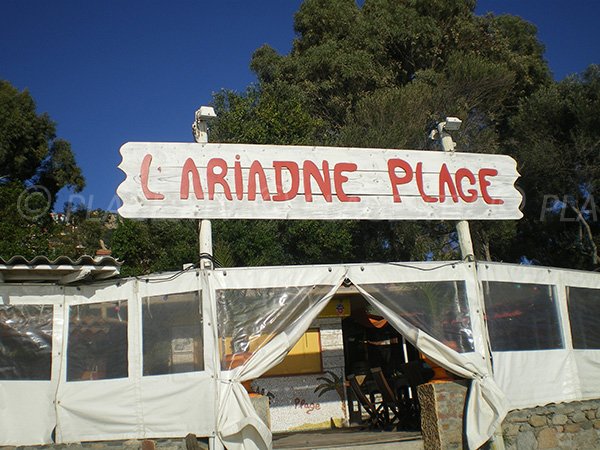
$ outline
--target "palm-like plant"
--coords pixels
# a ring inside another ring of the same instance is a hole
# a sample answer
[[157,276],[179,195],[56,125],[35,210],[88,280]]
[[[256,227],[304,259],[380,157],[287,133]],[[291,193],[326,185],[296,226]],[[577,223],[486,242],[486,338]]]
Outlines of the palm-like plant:
[[330,391],[336,391],[343,402],[345,396],[344,389],[344,383],[343,378],[334,372],[328,370],[323,373],[328,374],[329,378],[325,376],[317,377],[317,380],[324,382],[320,384],[313,391],[318,394],[318,397],[322,397],[326,393]]
[[[347,416],[347,411],[346,407],[345,396],[344,379],[332,371],[328,370],[323,372],[331,378],[325,376],[317,377],[317,380],[324,382],[320,384],[313,391],[317,393],[319,398],[323,396],[326,393],[332,391],[336,391],[340,399],[343,411],[344,416]],[[332,426],[335,428],[335,425]]]

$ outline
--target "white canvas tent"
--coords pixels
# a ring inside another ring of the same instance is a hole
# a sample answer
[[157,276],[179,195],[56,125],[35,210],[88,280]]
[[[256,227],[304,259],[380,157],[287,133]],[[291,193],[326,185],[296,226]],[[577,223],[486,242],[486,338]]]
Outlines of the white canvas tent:
[[[364,296],[405,338],[431,359],[460,376],[472,380],[468,401],[466,429],[470,449],[484,444],[509,410],[553,402],[600,397],[600,362],[597,336],[573,339],[573,314],[585,325],[581,312],[599,307],[600,275],[570,271],[495,264],[479,265],[477,272],[470,262],[430,262],[424,263],[281,267],[198,270],[74,286],[58,286],[50,284],[0,284],[0,337],[0,424],[0,445],[25,445],[51,443],[54,430],[56,442],[185,436],[189,433],[220,438],[227,448],[270,448],[270,430],[259,419],[241,382],[257,377],[282,360],[344,281],[352,282]],[[529,288],[543,286],[554,295],[535,294],[534,308],[514,323],[524,327],[530,314],[546,311],[544,318],[556,317],[556,326],[540,328],[529,334],[524,330],[521,346],[509,351],[494,327],[511,316],[497,309],[506,288],[512,303],[533,298]],[[427,313],[411,292],[429,291]],[[447,344],[448,338],[460,334],[465,343],[456,351]],[[487,358],[488,326],[494,360],[493,376]],[[510,283],[520,285],[525,295],[514,295]],[[540,374],[537,362],[544,357],[544,374]],[[436,326],[436,320],[451,324],[450,329]],[[487,327],[484,318],[484,306],[488,309]],[[536,345],[527,345],[527,335]],[[528,380],[542,380],[532,385]]]
[[[480,263],[478,271],[484,292],[488,314],[487,322],[490,329],[490,336],[494,365],[494,378],[507,397],[511,410],[567,401],[594,399],[600,398],[600,273],[506,264]],[[502,317],[502,302],[506,308],[522,313],[515,317]],[[521,297],[518,291],[525,291]]]

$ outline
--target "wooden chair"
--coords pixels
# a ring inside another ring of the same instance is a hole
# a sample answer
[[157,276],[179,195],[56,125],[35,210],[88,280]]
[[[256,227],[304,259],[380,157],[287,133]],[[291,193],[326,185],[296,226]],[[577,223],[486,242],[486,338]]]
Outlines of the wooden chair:
[[379,367],[369,369],[371,373],[383,400],[383,405],[385,412],[386,420],[388,424],[401,423],[401,417],[398,399],[396,395],[390,386],[381,368]]
[[418,360],[410,361],[406,363],[401,365],[400,369],[406,377],[411,388],[416,388],[418,385],[426,383],[428,380],[424,374],[422,361]]
[[382,428],[386,426],[386,420],[381,406],[374,404],[363,392],[354,374],[352,374],[347,377],[351,388],[359,403],[369,415],[369,422],[370,428]]
[[428,380],[424,373],[422,362],[423,361],[418,360],[414,361],[410,361],[400,366],[400,369],[406,378],[412,395],[410,396],[406,396],[401,402],[404,406],[405,411],[407,411],[407,419],[404,421],[412,428],[418,428],[420,421],[420,407],[418,399],[417,390],[418,386],[427,382]]

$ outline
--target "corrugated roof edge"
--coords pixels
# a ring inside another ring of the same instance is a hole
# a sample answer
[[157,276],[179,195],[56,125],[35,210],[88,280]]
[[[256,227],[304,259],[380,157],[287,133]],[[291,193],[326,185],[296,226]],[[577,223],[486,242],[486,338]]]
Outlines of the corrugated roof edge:
[[75,260],[72,259],[66,256],[61,256],[51,261],[47,256],[37,256],[29,260],[21,255],[16,255],[7,260],[1,257],[0,258],[0,265],[14,266],[17,265],[24,265],[32,267],[42,265],[49,265],[53,266],[58,265],[85,266],[94,266],[98,267],[111,266],[118,267],[124,263],[110,256],[99,256],[93,257],[89,255],[84,255]]

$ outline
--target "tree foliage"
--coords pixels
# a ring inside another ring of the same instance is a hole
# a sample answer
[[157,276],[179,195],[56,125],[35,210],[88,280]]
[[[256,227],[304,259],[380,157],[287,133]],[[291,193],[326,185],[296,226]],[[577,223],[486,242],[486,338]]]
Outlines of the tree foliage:
[[[42,254],[47,254],[48,248],[48,240],[44,237],[45,229],[39,223],[28,221],[23,215],[19,214],[17,208],[18,200],[23,190],[23,186],[19,183],[14,182],[12,183],[6,183],[0,186],[0,256],[7,259],[16,255],[22,255],[26,257],[31,257]],[[35,197],[32,201],[36,201]]]
[[592,65],[579,76],[573,76],[539,90],[523,102],[519,112],[511,118],[512,135],[510,140],[511,150],[519,162],[519,170],[522,176],[519,183],[525,194],[525,217],[521,222],[519,239],[517,249],[542,263],[552,265],[567,265],[580,268],[597,268],[600,264],[598,247],[600,243],[598,217],[595,199],[600,197],[600,66]]
[[323,121],[311,114],[307,107],[303,94],[297,87],[276,83],[261,89],[254,86],[249,87],[244,95],[240,95],[232,91],[222,91],[214,95],[214,105],[219,118],[211,125],[211,140],[217,142],[228,142],[266,144],[310,145],[319,141],[325,125]]
[[0,179],[3,183],[10,182],[16,182],[42,185],[50,192],[53,203],[59,190],[64,187],[69,187],[77,191],[83,189],[85,183],[80,169],[77,165],[69,143],[56,137],[54,124],[46,113],[37,115],[34,101],[27,91],[20,92],[7,82],[0,79]]
[[[514,107],[522,97],[528,95],[540,85],[549,82],[548,68],[542,58],[543,47],[536,38],[534,26],[514,16],[475,16],[473,12],[475,2],[470,0],[442,1],[420,0],[401,2],[393,0],[366,0],[361,8],[352,0],[306,0],[295,15],[295,29],[298,36],[289,55],[279,56],[270,46],[263,46],[254,53],[251,65],[263,87],[277,82],[300,87],[310,106],[311,113],[319,115],[333,127],[344,125],[358,102],[378,89],[402,87],[412,82],[420,72],[449,73],[458,68],[457,78],[461,77],[461,71],[477,83],[476,73],[459,63],[466,58],[503,66],[502,72],[508,71],[513,78],[509,86],[499,90],[504,97],[504,107]],[[469,89],[470,85],[464,85],[463,91]]]
[[[311,144],[368,147],[435,149],[437,144],[428,139],[428,133],[438,121],[450,115],[463,118],[463,128],[454,136],[460,151],[500,152],[510,131],[508,124],[521,102],[537,90],[550,84],[550,75],[534,26],[514,16],[475,16],[473,0],[416,0],[410,1],[366,0],[361,7],[353,0],[305,0],[295,16],[296,38],[289,54],[281,55],[267,45],[256,50],[250,63],[259,81],[244,94],[220,93],[215,98],[218,116],[210,140],[283,144]],[[232,221],[215,236],[237,263],[256,262],[252,255],[265,255],[258,258],[259,263],[300,262],[378,261],[458,257],[458,249],[453,224],[449,222],[343,222],[332,226],[328,223],[274,223],[255,225],[270,229],[255,241],[252,233],[246,233],[250,224]],[[515,222],[477,222],[472,224],[477,256],[483,258],[506,258],[517,232]],[[265,235],[274,237],[269,244]]]
[[79,192],[85,185],[82,173],[76,162],[69,143],[56,137],[54,124],[47,114],[37,114],[34,101],[27,91],[20,92],[7,82],[0,80],[0,256],[7,258],[18,254],[27,257],[42,255],[52,258],[62,255],[78,257],[86,247],[80,241],[92,239],[97,242],[101,235],[99,229],[93,231],[87,230],[90,226],[82,224],[82,228],[67,228],[54,222],[49,215],[59,190],[66,186]]
[[48,205],[48,200],[44,192],[26,190],[21,183],[13,182],[0,186],[0,256],[6,259],[16,255],[32,258],[39,255],[44,255],[51,259],[61,256],[67,256],[75,259],[85,254],[95,255],[96,250],[100,248],[100,240],[109,243],[113,228],[110,224],[110,220],[115,214],[109,214],[104,211],[87,211],[83,209],[69,211],[58,220],[54,220],[47,211]]
[[[325,145],[439,150],[437,143],[428,139],[428,131],[447,116],[458,116],[464,121],[461,130],[453,133],[459,151],[486,153],[509,153],[517,159],[521,176],[519,186],[524,193],[524,219],[517,221],[470,221],[477,258],[517,262],[523,256],[544,264],[581,268],[598,268],[600,237],[595,200],[600,179],[600,69],[596,66],[558,83],[552,81],[534,25],[514,16],[474,15],[475,0],[366,0],[359,5],[355,0],[304,0],[293,21],[296,34],[290,53],[282,55],[266,44],[255,51],[250,64],[258,82],[241,93],[225,90],[213,96],[218,118],[211,124],[210,141],[291,145]],[[25,185],[41,184],[54,196],[65,185],[79,190],[84,183],[68,143],[55,138],[55,127],[47,115],[38,115],[28,92],[19,92],[7,83],[0,81],[0,188],[4,193],[0,198],[0,231],[13,237],[0,241],[0,255],[91,251],[100,237],[109,240],[114,255],[124,260],[123,275],[180,269],[183,263],[198,262],[197,221],[120,220],[115,228],[80,218],[70,233],[45,220],[23,221],[23,217],[9,214]],[[226,266],[329,263],[369,261],[448,259],[459,257],[454,223],[441,221],[329,221],[224,220],[212,222],[216,258]],[[32,207],[44,199],[34,197]]]
[[187,263],[197,263],[199,258],[197,223],[192,220],[140,220],[122,219],[112,235],[111,243],[112,255],[125,262],[120,273],[125,276],[146,274],[168,270],[181,270],[183,265]]

